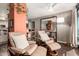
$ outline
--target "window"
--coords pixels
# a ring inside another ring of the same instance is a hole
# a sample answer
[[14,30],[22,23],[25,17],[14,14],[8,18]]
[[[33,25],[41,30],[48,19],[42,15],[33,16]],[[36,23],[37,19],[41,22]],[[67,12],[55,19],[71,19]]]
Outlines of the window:
[[57,23],[64,23],[64,17],[58,17],[57,19]]

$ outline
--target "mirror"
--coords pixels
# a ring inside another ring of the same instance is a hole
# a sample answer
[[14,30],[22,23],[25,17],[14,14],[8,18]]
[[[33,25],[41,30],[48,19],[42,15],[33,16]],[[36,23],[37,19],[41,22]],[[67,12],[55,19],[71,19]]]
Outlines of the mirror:
[[40,26],[41,30],[43,30],[47,33],[49,37],[54,38],[55,41],[57,41],[57,17],[55,16],[56,17],[44,18],[46,19],[41,19],[40,25],[41,27]]
[[49,31],[56,32],[57,25],[57,21],[56,17],[50,17],[52,18],[42,19],[41,22],[41,30]]

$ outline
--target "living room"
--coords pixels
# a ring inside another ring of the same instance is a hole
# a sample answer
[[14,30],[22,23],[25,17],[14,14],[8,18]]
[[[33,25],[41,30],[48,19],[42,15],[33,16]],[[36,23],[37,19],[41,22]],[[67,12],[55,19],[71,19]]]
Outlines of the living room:
[[[79,5],[76,3],[1,3],[0,6],[1,9],[0,9],[2,13],[1,14],[0,18],[3,20],[1,20],[0,25],[1,24],[1,31],[2,35],[1,33],[2,36],[4,31],[5,33],[4,32],[5,36],[7,33],[7,41],[4,40],[6,39],[1,39],[5,42],[0,42],[1,43],[0,46],[1,46],[0,53],[1,51],[0,55],[2,56],[6,55],[13,56],[77,56],[79,55],[78,46],[78,42],[77,42],[78,40],[76,36],[77,34],[77,16],[79,15],[77,15],[79,7],[78,7]],[[1,22],[3,22],[5,23],[1,23]],[[4,30],[2,29],[3,27],[4,29]],[[7,20],[8,18],[8,22]],[[7,32],[8,30],[8,34]]]

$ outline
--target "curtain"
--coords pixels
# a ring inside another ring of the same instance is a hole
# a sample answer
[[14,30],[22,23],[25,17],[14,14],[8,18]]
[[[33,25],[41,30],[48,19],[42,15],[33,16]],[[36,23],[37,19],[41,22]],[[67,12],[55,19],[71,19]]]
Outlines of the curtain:
[[71,30],[71,34],[70,32],[71,38],[70,37],[71,40],[71,46],[73,47],[77,47],[77,13],[76,9],[73,9],[72,12],[72,21]]

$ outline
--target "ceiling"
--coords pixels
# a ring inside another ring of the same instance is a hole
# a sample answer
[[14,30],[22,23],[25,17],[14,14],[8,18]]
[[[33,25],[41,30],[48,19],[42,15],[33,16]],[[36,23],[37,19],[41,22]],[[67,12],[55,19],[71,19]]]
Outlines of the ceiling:
[[[28,18],[30,19],[44,16],[49,15],[60,13],[66,11],[71,10],[75,7],[76,3],[27,3],[28,13]],[[3,12],[3,10],[4,9],[5,11],[7,9],[9,4],[7,3],[0,3],[0,10],[2,11],[1,11],[0,12],[0,13]]]
[[30,19],[44,16],[49,15],[60,13],[65,11],[72,10],[76,5],[76,3],[27,3],[28,13],[28,18]]

